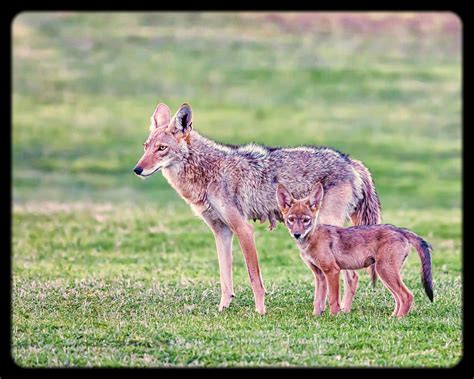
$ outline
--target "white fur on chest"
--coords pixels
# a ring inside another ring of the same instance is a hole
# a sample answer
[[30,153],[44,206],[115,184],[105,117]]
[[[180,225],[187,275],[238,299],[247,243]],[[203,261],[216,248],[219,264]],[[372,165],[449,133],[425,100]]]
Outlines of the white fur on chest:
[[170,167],[163,169],[163,175],[168,182],[176,191],[180,196],[191,208],[191,209],[196,216],[201,217],[204,212],[209,210],[210,205],[202,195],[192,183],[187,183],[182,181],[178,179],[178,168],[175,166],[170,166]]
[[300,255],[305,262],[311,263],[311,264],[319,267],[316,260],[315,260],[313,256],[308,253],[306,249],[300,249]]
[[197,204],[197,197],[192,184],[188,183],[185,181],[179,180],[178,169],[179,171],[178,165],[175,165],[164,168],[162,171],[162,174],[168,182],[183,199],[189,204]]

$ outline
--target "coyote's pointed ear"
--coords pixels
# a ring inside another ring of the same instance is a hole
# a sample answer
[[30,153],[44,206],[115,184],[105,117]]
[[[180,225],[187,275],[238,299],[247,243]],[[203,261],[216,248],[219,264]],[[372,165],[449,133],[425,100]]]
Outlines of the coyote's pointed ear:
[[313,189],[308,197],[308,204],[312,211],[314,211],[320,207],[324,193],[324,190],[322,185],[319,181]]
[[184,102],[173,117],[173,119],[169,127],[171,132],[175,134],[180,133],[183,135],[187,135],[192,129],[192,110],[190,105]]
[[291,206],[294,200],[290,192],[286,189],[284,185],[280,183],[277,187],[276,196],[277,196],[278,204],[282,211],[287,211]]
[[170,121],[171,116],[169,107],[163,103],[159,103],[156,108],[151,118],[150,131],[152,131],[157,128],[163,128],[167,127]]

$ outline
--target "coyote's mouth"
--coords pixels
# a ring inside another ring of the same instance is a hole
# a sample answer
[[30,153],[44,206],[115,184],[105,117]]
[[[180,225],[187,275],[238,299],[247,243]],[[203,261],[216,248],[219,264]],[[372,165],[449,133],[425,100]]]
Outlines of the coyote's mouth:
[[148,174],[135,174],[138,176],[143,178],[148,177],[152,175],[158,171],[161,170],[161,167],[157,167],[154,171]]

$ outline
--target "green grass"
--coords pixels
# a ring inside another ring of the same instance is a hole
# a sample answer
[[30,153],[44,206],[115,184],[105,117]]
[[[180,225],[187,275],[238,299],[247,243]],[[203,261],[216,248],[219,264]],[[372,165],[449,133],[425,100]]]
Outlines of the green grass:
[[[461,243],[461,74],[458,22],[453,15],[320,15],[216,14],[96,13],[69,14],[23,13],[13,22],[13,294],[12,355],[17,364],[28,367],[61,366],[338,366],[454,366],[462,356]],[[415,310],[402,320],[391,319],[392,297],[380,283],[372,290],[366,273],[360,273],[360,284],[351,314],[312,316],[312,274],[302,262],[295,245],[281,224],[273,233],[256,224],[256,241],[267,294],[267,316],[257,316],[242,256],[234,240],[234,277],[237,297],[225,313],[216,311],[220,296],[217,256],[212,235],[160,175],[141,182],[130,171],[141,155],[151,113],[160,100],[175,110],[184,100],[193,106],[195,129],[216,140],[231,143],[255,142],[284,146],[311,144],[332,146],[364,162],[372,172],[383,207],[383,221],[413,229],[433,244],[434,304],[429,303],[420,285],[418,256],[412,252],[402,273],[415,296]]]
[[423,292],[419,276],[419,261],[415,252],[410,255],[404,271],[406,282],[415,295],[415,309],[404,320],[396,320],[390,317],[394,304],[389,292],[379,282],[375,289],[370,288],[368,275],[361,273],[361,282],[351,313],[331,317],[327,311],[322,318],[312,316],[313,275],[302,262],[296,247],[282,226],[271,233],[258,224],[256,236],[266,288],[268,314],[262,317],[256,313],[243,259],[234,240],[234,272],[237,295],[229,310],[221,314],[216,310],[220,296],[217,261],[211,234],[200,220],[191,216],[184,206],[162,210],[155,206],[147,208],[73,207],[67,209],[50,205],[41,209],[19,207],[15,208],[14,285],[13,319],[15,342],[14,357],[19,364],[28,366],[89,365],[123,366],[188,365],[230,365],[405,366],[444,366],[456,363],[460,354],[461,291],[459,225],[459,211],[431,211],[429,216],[415,212],[386,212],[388,221],[410,227],[427,237],[434,246],[435,303],[431,304]]

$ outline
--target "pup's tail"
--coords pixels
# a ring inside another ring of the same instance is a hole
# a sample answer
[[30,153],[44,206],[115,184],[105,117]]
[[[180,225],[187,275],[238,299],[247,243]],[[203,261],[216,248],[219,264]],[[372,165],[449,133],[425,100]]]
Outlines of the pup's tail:
[[421,261],[421,280],[426,293],[429,299],[433,302],[433,294],[432,271],[432,265],[431,260],[432,246],[427,242],[423,239],[414,233],[406,229],[401,229],[403,234],[416,249]]
[[[381,223],[381,206],[379,198],[375,188],[374,182],[368,169],[359,160],[351,159],[353,167],[359,176],[362,183],[361,188],[362,196],[358,202],[354,211],[351,216],[354,225],[369,225]],[[375,286],[377,275],[375,269],[375,265],[370,265],[367,270],[371,278],[372,286]]]

